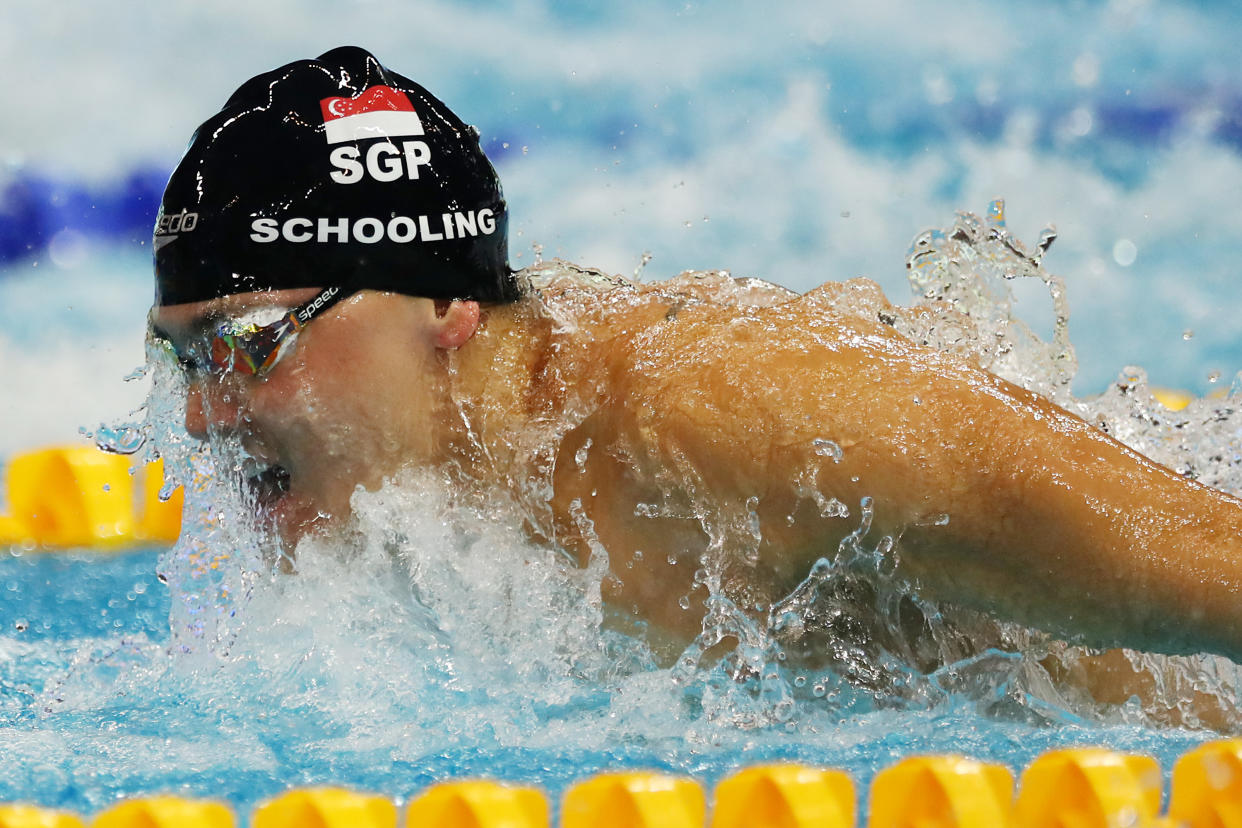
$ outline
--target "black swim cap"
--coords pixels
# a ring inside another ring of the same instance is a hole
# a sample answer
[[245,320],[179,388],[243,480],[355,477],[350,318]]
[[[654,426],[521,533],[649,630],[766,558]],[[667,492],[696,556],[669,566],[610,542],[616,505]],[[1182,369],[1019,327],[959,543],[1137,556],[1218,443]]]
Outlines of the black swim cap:
[[372,54],[355,47],[341,47],[312,60],[297,61],[249,80],[234,93],[222,110],[198,129],[164,193],[153,239],[157,305],[171,305],[254,291],[336,286],[352,291],[367,288],[431,298],[510,302],[519,294],[507,260],[507,212],[498,176],[479,146],[477,133],[417,83],[384,68]]

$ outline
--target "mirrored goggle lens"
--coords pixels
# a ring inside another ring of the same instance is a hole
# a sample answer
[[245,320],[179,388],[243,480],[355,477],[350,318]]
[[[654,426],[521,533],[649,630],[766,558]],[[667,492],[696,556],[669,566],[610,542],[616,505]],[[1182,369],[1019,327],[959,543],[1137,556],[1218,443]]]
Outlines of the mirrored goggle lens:
[[287,350],[299,330],[291,314],[288,318],[262,328],[250,327],[240,331],[234,328],[219,331],[211,340],[211,363],[216,370],[222,372],[233,371],[248,375],[261,375],[272,369]]

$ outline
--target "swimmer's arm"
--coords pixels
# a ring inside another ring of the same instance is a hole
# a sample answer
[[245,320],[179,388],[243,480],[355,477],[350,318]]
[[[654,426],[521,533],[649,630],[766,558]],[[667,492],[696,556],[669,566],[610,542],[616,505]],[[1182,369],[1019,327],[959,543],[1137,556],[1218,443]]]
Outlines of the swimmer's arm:
[[[1173,652],[1209,650],[1238,658],[1242,651],[1242,501],[1176,476],[1036,395],[947,356],[919,348],[883,326],[811,323],[787,309],[750,322],[689,318],[657,343],[669,356],[631,381],[631,407],[644,412],[635,427],[657,456],[676,459],[702,487],[740,504],[755,497],[763,534],[762,565],[779,579],[797,579],[818,556],[832,556],[841,537],[857,525],[862,497],[874,499],[875,517],[869,543],[886,534],[898,537],[902,571],[930,597],[988,611],[1097,645],[1120,645]],[[805,481],[813,478],[819,492],[847,504],[851,518],[822,518],[809,498]],[[816,452],[815,440],[830,440],[841,448],[840,462]]]
[[1169,652],[1211,651],[1238,658],[1242,649],[1242,501],[1181,478],[1037,396],[990,376],[969,376],[950,375],[936,403],[929,449],[936,450],[936,434],[961,446],[973,439],[977,444],[957,458],[947,455],[931,463],[929,483],[944,491],[948,526],[913,525],[901,540],[910,573],[948,601],[990,610],[1095,645],[1118,645]]

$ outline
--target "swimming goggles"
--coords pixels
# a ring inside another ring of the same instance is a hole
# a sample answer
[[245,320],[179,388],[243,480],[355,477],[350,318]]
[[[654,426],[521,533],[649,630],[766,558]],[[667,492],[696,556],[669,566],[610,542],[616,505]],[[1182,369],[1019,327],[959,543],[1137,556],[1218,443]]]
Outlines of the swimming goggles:
[[339,287],[328,287],[312,300],[296,308],[291,309],[274,322],[264,325],[233,320],[224,321],[196,347],[192,345],[189,353],[182,353],[169,342],[169,346],[181,364],[192,375],[236,373],[261,377],[268,373],[292,348],[298,333],[318,315],[349,295]]

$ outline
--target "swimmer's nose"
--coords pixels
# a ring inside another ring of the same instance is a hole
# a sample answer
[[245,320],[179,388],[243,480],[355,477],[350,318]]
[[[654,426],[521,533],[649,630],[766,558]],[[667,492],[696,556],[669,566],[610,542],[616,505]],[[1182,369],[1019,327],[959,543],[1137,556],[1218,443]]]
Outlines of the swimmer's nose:
[[187,390],[185,425],[187,432],[198,440],[206,439],[211,428],[220,431],[236,431],[242,419],[241,390],[235,384],[209,376],[191,381]]

